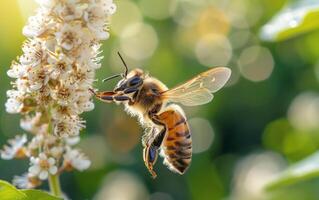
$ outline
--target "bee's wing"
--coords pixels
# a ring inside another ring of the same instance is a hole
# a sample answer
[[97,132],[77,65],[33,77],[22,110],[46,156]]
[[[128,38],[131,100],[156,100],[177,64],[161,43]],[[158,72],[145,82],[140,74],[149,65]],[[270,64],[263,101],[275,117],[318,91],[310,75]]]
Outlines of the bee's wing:
[[210,102],[213,98],[213,94],[223,87],[230,77],[231,73],[231,69],[224,67],[218,67],[209,70],[198,75],[185,83],[170,90],[164,91],[162,94],[162,96],[172,102],[176,102],[188,106],[192,106],[201,105]]

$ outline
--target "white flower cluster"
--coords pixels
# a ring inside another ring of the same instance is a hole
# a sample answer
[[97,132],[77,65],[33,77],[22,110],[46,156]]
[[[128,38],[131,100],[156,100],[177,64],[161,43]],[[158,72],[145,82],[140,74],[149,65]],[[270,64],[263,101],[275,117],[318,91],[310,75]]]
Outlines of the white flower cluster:
[[80,118],[80,114],[93,109],[92,95],[89,90],[92,86],[96,69],[100,68],[100,41],[108,39],[109,35],[108,28],[108,18],[115,12],[116,7],[112,0],[36,0],[40,6],[35,16],[30,17],[28,23],[23,30],[23,34],[29,38],[22,47],[23,55],[13,62],[7,73],[9,77],[14,78],[13,89],[7,91],[8,100],[5,105],[8,113],[23,113],[20,125],[23,129],[35,135],[27,144],[27,135],[19,136],[9,141],[10,146],[6,146],[0,155],[4,159],[30,157],[30,163],[29,172],[21,177],[15,177],[14,182],[19,186],[28,188],[37,186],[39,182],[48,178],[50,174],[54,175],[64,170],[76,169],[81,171],[87,169],[90,165],[90,161],[76,149],[72,149],[73,145],[78,142],[79,131],[85,127],[85,121]]
[[74,170],[82,171],[90,167],[91,163],[90,160],[78,149],[72,147],[80,141],[79,136],[69,137],[58,137],[48,133],[48,125],[41,125],[42,129],[34,124],[34,129],[30,131],[37,130],[37,134],[27,143],[27,135],[17,136],[15,138],[8,141],[9,145],[5,145],[4,150],[1,151],[1,158],[7,160],[15,158],[30,158],[30,165],[28,173],[21,176],[15,176],[13,182],[16,186],[23,188],[32,188],[40,185],[42,181],[48,179],[49,175],[54,175],[59,174],[64,171],[69,171]]
[[109,36],[107,25],[107,18],[115,12],[115,6],[111,0],[37,0],[41,7],[35,16],[30,17],[28,25],[24,26],[23,33],[29,38],[22,47],[24,54],[19,58],[19,62],[14,62],[8,71],[8,75],[16,80],[13,84],[13,89],[7,92],[8,99],[6,103],[6,110],[10,113],[28,113],[36,111],[49,110],[50,119],[53,124],[53,129],[55,134],[61,136],[78,135],[80,130],[84,127],[84,121],[78,117],[83,112],[92,110],[95,107],[91,100],[91,95],[89,89],[94,79],[96,69],[100,67],[99,47],[100,47],[99,41],[107,39]]

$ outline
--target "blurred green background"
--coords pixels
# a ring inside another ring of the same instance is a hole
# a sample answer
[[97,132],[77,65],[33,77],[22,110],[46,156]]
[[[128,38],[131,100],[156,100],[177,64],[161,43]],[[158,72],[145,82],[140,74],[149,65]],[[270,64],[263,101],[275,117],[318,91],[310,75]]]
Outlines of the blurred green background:
[[[202,106],[185,108],[192,129],[194,154],[192,164],[187,173],[183,176],[172,173],[158,160],[156,167],[159,177],[153,181],[144,165],[140,140],[143,132],[136,120],[127,116],[122,107],[96,101],[96,109],[82,116],[87,120],[87,127],[83,132],[80,146],[92,161],[92,168],[82,173],[62,174],[62,189],[71,199],[120,200],[221,200],[282,200],[319,199],[319,179],[312,179],[268,192],[262,190],[265,184],[287,166],[298,161],[315,152],[319,145],[319,84],[319,31],[313,31],[285,41],[270,43],[259,40],[259,30],[287,2],[283,0],[229,0],[225,1],[211,0],[114,0],[118,8],[111,22],[111,38],[103,44],[103,67],[97,71],[97,81],[95,87],[101,90],[108,90],[114,87],[115,82],[101,83],[101,79],[124,69],[116,53],[119,50],[131,68],[140,67],[172,87],[213,66],[229,66],[233,72],[231,79],[226,88],[217,93],[212,103]],[[25,39],[22,34],[22,28],[36,6],[32,0],[0,0],[0,33],[0,106],[0,143],[5,144],[7,139],[23,132],[19,127],[19,116],[7,114],[4,107],[6,92],[10,87],[10,81],[6,74],[12,60],[21,54],[21,45]],[[0,178],[10,181],[14,175],[20,175],[27,169],[28,161],[6,161],[0,160]]]

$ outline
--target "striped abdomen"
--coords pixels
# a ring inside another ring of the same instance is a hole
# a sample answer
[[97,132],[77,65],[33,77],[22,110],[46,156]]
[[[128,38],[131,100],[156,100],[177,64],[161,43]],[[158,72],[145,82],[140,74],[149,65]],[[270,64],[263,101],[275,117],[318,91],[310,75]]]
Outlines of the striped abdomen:
[[173,109],[174,107],[160,114],[161,121],[165,124],[166,128],[166,134],[163,141],[161,148],[165,158],[163,163],[168,166],[170,170],[182,174],[186,171],[189,166],[191,162],[192,152],[192,144],[191,133],[187,122],[185,117],[179,109]]

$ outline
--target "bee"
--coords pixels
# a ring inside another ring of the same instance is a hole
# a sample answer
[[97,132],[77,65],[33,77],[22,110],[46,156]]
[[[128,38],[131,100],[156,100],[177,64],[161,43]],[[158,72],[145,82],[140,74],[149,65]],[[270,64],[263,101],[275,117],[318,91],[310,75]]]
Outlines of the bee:
[[209,102],[213,99],[213,94],[223,87],[231,76],[231,69],[224,67],[219,67],[213,68],[200,74],[180,85],[171,89],[157,79],[148,75],[140,69],[134,69],[129,72],[127,66],[119,52],[118,54],[125,67],[125,72],[110,77],[103,80],[103,82],[110,80],[117,77],[123,78],[118,82],[113,91],[105,91],[97,92],[92,89],[89,90],[94,94],[96,98],[104,102],[124,104],[126,111],[133,116],[138,117],[140,123],[145,130],[142,140],[143,150],[143,158],[146,166],[154,179],[157,175],[153,168],[160,154],[164,159],[163,163],[172,171],[182,175],[189,168],[192,157],[192,140],[190,128],[183,110],[178,104],[189,106],[195,106],[205,104]]

